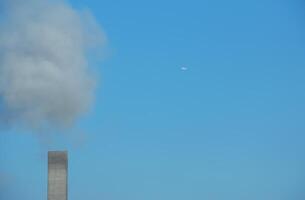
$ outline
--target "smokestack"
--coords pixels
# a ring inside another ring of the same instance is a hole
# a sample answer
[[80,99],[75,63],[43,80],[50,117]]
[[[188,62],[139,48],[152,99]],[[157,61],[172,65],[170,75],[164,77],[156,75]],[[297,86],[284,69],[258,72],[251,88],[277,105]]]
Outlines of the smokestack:
[[67,200],[68,198],[68,193],[67,195],[68,187],[68,162],[67,151],[49,151],[48,154],[48,200]]

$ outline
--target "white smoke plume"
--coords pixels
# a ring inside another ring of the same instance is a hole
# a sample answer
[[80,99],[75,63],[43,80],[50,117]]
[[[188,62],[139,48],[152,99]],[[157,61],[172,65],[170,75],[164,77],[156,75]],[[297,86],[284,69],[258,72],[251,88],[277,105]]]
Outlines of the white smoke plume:
[[96,49],[105,43],[105,38],[98,24],[90,13],[74,9],[63,0],[2,0],[1,4],[2,14],[0,24],[0,101],[1,123],[25,127],[31,130],[40,129],[44,127],[62,128],[71,126],[77,119],[89,109],[94,96],[95,79],[90,72],[87,56],[89,51]]

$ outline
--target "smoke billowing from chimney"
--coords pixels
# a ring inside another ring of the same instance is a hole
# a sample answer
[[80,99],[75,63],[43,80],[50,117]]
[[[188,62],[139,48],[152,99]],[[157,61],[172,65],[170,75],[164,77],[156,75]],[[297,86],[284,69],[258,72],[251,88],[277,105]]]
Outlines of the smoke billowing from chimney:
[[0,119],[2,124],[16,125],[28,128],[33,131],[46,127],[57,128],[70,127],[77,118],[87,111],[94,97],[94,92],[95,80],[90,72],[87,57],[88,51],[104,45],[105,38],[100,28],[92,15],[87,11],[79,11],[74,9],[62,0],[4,0],[1,5],[4,10],[0,13],[4,13],[0,22]]

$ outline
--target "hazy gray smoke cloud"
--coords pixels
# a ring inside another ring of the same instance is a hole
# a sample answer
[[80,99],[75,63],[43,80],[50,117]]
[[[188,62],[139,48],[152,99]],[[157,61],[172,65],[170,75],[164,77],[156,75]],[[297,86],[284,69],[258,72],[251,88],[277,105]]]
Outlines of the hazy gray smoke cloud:
[[104,44],[104,36],[99,26],[89,12],[77,11],[63,1],[39,0],[5,0],[2,6],[4,15],[0,23],[0,105],[1,119],[2,123],[8,123],[22,125],[32,130],[41,128],[46,126],[56,128],[69,126],[82,114],[87,111],[90,106],[94,93],[95,80],[90,73],[88,63],[86,56],[89,50],[94,49]]

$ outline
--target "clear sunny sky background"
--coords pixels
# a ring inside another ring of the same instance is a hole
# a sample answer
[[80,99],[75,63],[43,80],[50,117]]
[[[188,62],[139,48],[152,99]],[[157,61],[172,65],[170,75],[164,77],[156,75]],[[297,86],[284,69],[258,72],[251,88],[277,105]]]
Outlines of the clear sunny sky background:
[[[170,200],[300,200],[305,198],[305,26],[305,3],[301,0],[262,0],[250,1],[238,0],[224,1],[190,0],[186,1],[162,0],[147,1],[133,0],[124,1],[114,0],[69,0],[76,9],[86,7],[92,11],[108,37],[108,54],[102,62],[95,65],[95,70],[100,78],[94,108],[78,123],[76,136],[61,136],[51,149],[69,149],[69,200]],[[47,198],[47,148],[31,133],[15,133],[16,131],[1,130],[0,138],[1,200],[41,200]]]

